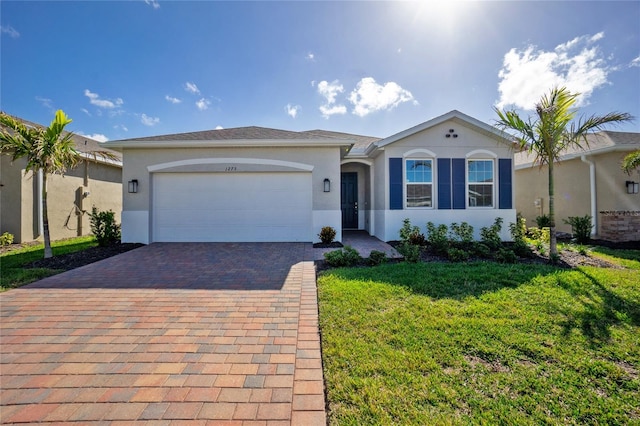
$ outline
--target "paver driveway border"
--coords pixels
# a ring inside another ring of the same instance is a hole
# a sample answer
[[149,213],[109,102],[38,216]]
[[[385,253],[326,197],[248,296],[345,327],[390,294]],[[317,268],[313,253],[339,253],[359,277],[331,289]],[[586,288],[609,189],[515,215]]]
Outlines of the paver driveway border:
[[170,243],[150,245],[1,294],[0,413],[1,423],[42,423],[123,424],[142,421],[157,424],[179,424],[296,425],[326,425],[326,419],[318,320],[316,282],[311,243],[248,244],[214,243]]

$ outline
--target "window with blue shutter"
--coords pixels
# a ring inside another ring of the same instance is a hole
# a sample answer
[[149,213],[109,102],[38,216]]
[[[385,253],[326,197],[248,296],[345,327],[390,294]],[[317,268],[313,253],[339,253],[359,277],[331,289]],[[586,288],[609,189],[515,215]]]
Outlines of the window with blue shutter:
[[452,170],[451,177],[452,175],[452,193],[453,209],[466,209],[466,204],[465,200],[466,194],[465,171],[465,158],[455,158],[451,160]]
[[452,205],[451,200],[452,193],[451,189],[452,185],[451,178],[451,159],[445,158],[439,158],[437,161],[437,165],[438,203],[438,209],[451,209]]
[[389,158],[389,208],[392,210],[403,210],[403,173],[402,158]]
[[512,209],[512,159],[498,159],[499,195],[499,209]]

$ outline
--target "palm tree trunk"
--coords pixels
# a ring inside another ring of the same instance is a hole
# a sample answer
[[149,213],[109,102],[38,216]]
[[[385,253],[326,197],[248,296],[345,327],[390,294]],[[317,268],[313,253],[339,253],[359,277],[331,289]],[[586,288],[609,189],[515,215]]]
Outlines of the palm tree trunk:
[[554,159],[550,158],[548,166],[548,182],[549,204],[550,237],[550,245],[549,249],[550,255],[550,259],[553,263],[555,257],[557,256],[557,244],[555,223],[554,186],[553,160]]
[[43,171],[43,178],[41,192],[43,210],[42,208],[43,223],[44,245],[44,258],[51,258],[53,255],[52,251],[50,238],[48,218],[47,205],[47,173]]

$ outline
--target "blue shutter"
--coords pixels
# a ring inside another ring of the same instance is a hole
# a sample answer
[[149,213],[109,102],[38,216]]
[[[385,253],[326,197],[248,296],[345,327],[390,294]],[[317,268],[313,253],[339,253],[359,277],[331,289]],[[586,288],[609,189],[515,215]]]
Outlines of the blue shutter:
[[499,199],[499,209],[512,209],[512,159],[498,159]]
[[451,209],[451,159],[445,158],[437,158],[437,166],[438,204],[438,209]]
[[403,210],[403,171],[402,158],[389,158],[389,189],[390,203],[389,205],[391,210]]
[[465,169],[466,165],[465,159],[455,158],[451,160],[452,162],[452,187],[453,209],[466,209],[466,204],[465,197],[466,199]]

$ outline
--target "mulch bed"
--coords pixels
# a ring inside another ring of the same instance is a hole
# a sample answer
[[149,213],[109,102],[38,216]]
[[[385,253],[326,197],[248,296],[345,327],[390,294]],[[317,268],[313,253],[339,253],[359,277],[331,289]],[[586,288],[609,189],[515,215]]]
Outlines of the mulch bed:
[[54,256],[47,259],[41,259],[25,266],[25,268],[43,268],[67,271],[129,251],[144,245],[137,243],[121,243],[103,247],[92,247],[82,251]]

